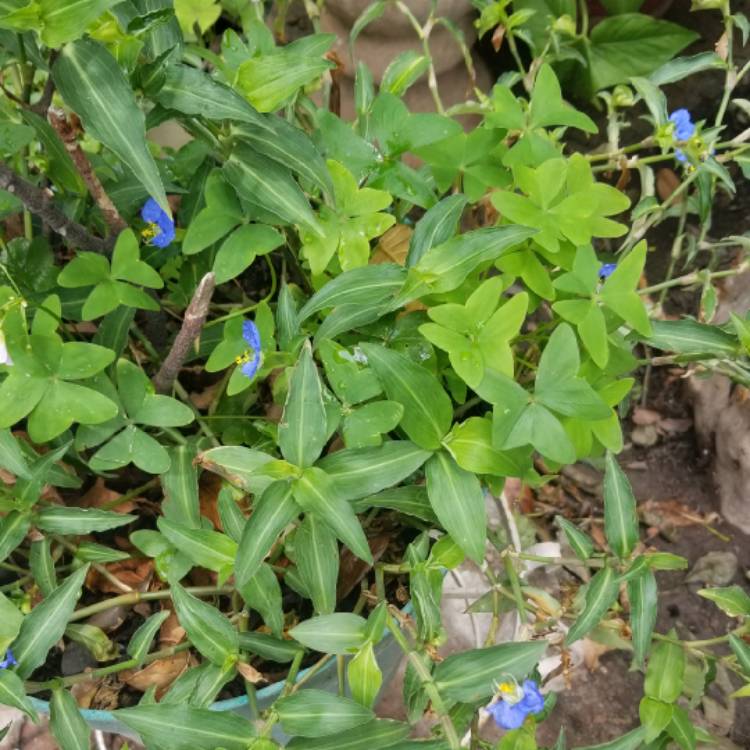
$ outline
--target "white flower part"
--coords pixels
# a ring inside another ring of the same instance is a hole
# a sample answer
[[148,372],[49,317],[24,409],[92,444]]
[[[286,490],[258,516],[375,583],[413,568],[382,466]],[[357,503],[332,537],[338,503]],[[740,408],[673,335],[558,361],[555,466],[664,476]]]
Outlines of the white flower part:
[[13,363],[12,359],[8,351],[4,334],[0,329],[0,365],[12,365]]

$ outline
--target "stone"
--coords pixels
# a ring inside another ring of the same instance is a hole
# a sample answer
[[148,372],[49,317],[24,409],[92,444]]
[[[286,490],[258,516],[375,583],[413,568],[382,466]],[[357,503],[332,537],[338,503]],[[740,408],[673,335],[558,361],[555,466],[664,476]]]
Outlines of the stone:
[[738,557],[731,551],[711,551],[699,558],[688,575],[686,576],[685,581],[691,583],[700,583],[715,586],[727,586],[734,578],[738,569]]

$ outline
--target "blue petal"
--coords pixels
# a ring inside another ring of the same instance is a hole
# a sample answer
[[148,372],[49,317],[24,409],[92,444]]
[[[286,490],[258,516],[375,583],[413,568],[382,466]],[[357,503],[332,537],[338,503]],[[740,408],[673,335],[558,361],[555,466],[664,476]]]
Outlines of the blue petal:
[[150,223],[154,223],[158,222],[160,215],[164,213],[162,209],[157,202],[153,198],[149,198],[141,209],[141,216],[143,220]]
[[675,156],[677,160],[683,163],[687,163],[688,160],[684,152],[680,149],[676,149],[675,152]]
[[599,277],[603,279],[607,278],[617,269],[617,264],[613,263],[609,263],[601,265],[599,272]]
[[162,248],[169,246],[174,239],[175,235],[174,226],[170,221],[170,225],[164,226],[159,222],[160,231],[156,236],[151,239],[151,244],[157,247]]
[[523,707],[526,712],[532,714],[540,713],[544,706],[544,698],[540,692],[536,683],[532,680],[525,680],[523,684],[524,696],[518,705]]
[[260,363],[260,357],[257,353],[251,360],[247,362],[242,365],[241,370],[242,374],[248,378],[248,379],[252,379],[258,371]]
[[259,331],[253,320],[244,320],[242,327],[242,336],[246,343],[252,348],[255,353],[260,352],[261,348],[261,340]]
[[497,725],[502,728],[507,730],[516,729],[522,726],[528,713],[523,707],[521,703],[511,705],[504,701],[501,701],[487,708],[492,715]]
[[17,662],[11,650],[8,648],[4,659],[0,661],[0,669],[5,669],[11,666],[17,665]]

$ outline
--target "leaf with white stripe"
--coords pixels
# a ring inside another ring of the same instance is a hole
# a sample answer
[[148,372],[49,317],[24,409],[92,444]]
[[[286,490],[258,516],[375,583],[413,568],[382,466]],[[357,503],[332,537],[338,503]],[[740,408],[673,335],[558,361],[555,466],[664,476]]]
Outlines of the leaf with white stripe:
[[472,703],[493,695],[495,682],[503,675],[509,675],[521,682],[539,662],[547,647],[547,641],[541,641],[506,643],[487,648],[471,650],[450,656],[436,666],[433,678],[440,695],[449,700]]
[[588,584],[585,596],[585,605],[582,612],[570,628],[565,640],[566,645],[571,643],[583,637],[597,625],[612,604],[616,601],[619,591],[619,578],[617,572],[612,567],[605,567],[595,574]]
[[280,699],[274,704],[279,716],[283,730],[289,734],[307,737],[318,737],[336,734],[348,730],[372,720],[374,716],[372,711],[350,699],[337,696],[325,691],[308,689],[299,691],[292,695]]
[[79,710],[78,705],[70,692],[61,688],[53,691],[52,698],[50,702],[50,728],[58,743],[61,750],[90,750],[90,730]]
[[634,657],[636,664],[641,665],[648,654],[657,615],[658,599],[657,583],[654,574],[650,569],[646,569],[627,582],[628,597],[631,607],[630,619]]
[[334,612],[336,602],[336,593],[339,570],[339,551],[335,534],[317,513],[306,513],[303,521],[298,528],[294,538],[297,569],[317,614],[324,615]]
[[300,509],[293,497],[291,483],[279,481],[274,483],[255,501],[253,511],[245,526],[235,562],[235,575],[238,587],[243,586],[255,574],[277,540],[280,533],[285,527],[298,517]]
[[55,506],[51,506],[41,510],[35,515],[34,525],[42,531],[53,534],[70,535],[81,535],[93,532],[100,532],[120,527],[135,520],[137,516],[92,508],[86,508]]
[[37,713],[25,693],[24,683],[14,671],[7,670],[0,670],[0,705],[13,707],[22,711],[36,723],[38,719]]
[[281,637],[284,623],[284,616],[282,606],[282,594],[280,585],[277,577],[270,565],[262,563],[255,575],[240,589],[240,593],[248,606],[260,614],[264,622],[274,635]]
[[128,655],[140,665],[147,654],[152,643],[153,639],[163,623],[170,615],[170,611],[165,609],[153,614],[142,623],[133,635],[128,644],[127,649]]
[[604,498],[605,532],[609,544],[614,553],[621,559],[627,558],[632,552],[638,541],[638,518],[636,508],[636,502],[628,479],[618,464],[614,454],[608,452],[606,458],[606,467],[604,481]]
[[159,529],[174,547],[188,557],[192,563],[216,572],[225,571],[233,566],[237,551],[237,544],[225,534],[209,529],[202,528],[194,529],[162,517],[156,522]]
[[338,493],[346,499],[358,499],[381,491],[396,485],[418,470],[431,455],[429,451],[420,448],[410,441],[397,441],[393,440],[373,448],[351,449],[337,451],[322,458],[316,465],[326,471],[332,479]]
[[64,46],[52,70],[52,75],[58,90],[68,106],[80,117],[88,134],[97,139],[114,153],[128,168],[151,196],[169,213],[169,207],[160,175],[146,143],[144,116],[135,100],[131,86],[116,61],[103,45],[89,38],[84,38]]
[[310,649],[324,653],[346,655],[361,648],[367,637],[367,621],[359,615],[344,612],[317,616],[300,623],[290,631],[290,635],[300,643]]
[[[387,748],[408,737],[411,729],[408,724],[387,719],[376,719],[371,722],[332,737],[326,737],[314,739],[306,738],[294,738],[287,746],[287,750],[372,750],[372,748]],[[413,746],[417,749],[426,743],[420,743]],[[430,746],[426,746],[426,750],[435,750]]]
[[414,232],[411,238],[406,263],[407,268],[416,265],[428,250],[449,240],[456,232],[459,220],[468,200],[463,194],[457,193],[444,198],[429,209],[416,223]]
[[239,655],[239,644],[236,630],[217,608],[191,595],[174,580],[171,584],[171,594],[180,624],[185,630],[191,642],[202,655],[215,664],[222,665]]
[[89,566],[85,565],[72,574],[24,618],[18,637],[14,643],[13,650],[17,663],[16,672],[25,679],[39,666],[45,662],[48,652],[62,637],[80,594]]

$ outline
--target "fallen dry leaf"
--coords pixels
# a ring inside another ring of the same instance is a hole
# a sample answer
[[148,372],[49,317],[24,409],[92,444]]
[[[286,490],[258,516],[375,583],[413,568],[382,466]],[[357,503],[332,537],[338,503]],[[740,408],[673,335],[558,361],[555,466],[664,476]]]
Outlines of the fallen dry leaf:
[[380,239],[370,260],[370,264],[377,264],[389,262],[404,265],[405,263],[413,230],[409,227],[403,224],[396,224],[387,231]]
[[156,685],[156,695],[157,701],[166,692],[173,682],[191,666],[191,654],[186,651],[155,661],[141,669],[122,671],[121,676],[122,681],[130,687],[143,693],[152,686]]
[[172,611],[168,617],[160,627],[159,642],[162,647],[177,645],[185,639],[186,632],[179,622],[176,612]]
[[197,392],[190,392],[189,397],[191,402],[197,409],[201,410],[208,409],[213,402],[218,392],[224,383],[220,380],[208,386],[201,391]]
[[[657,170],[656,181],[656,190],[659,198],[663,201],[670,197],[680,185],[680,179],[673,170],[665,167]],[[683,198],[681,195],[674,203],[681,203]]]
[[204,517],[211,521],[216,529],[223,530],[218,511],[218,496],[224,480],[216,474],[205,472],[201,476],[199,482],[199,496],[200,514]]
[[129,513],[137,507],[137,497],[117,505],[112,505],[122,494],[110,489],[105,486],[104,479],[99,477],[94,484],[81,498],[80,503],[83,508],[103,508],[124,514]]
[[500,51],[506,32],[506,28],[503,24],[499,24],[495,29],[492,36],[491,40],[493,48],[496,53]]
[[[154,561],[150,559],[130,559],[106,564],[105,567],[109,573],[131,589],[143,592],[147,590],[152,579],[154,570]],[[90,590],[110,593],[121,594],[122,590],[98,572],[95,568],[91,568],[86,579],[86,585]]]

